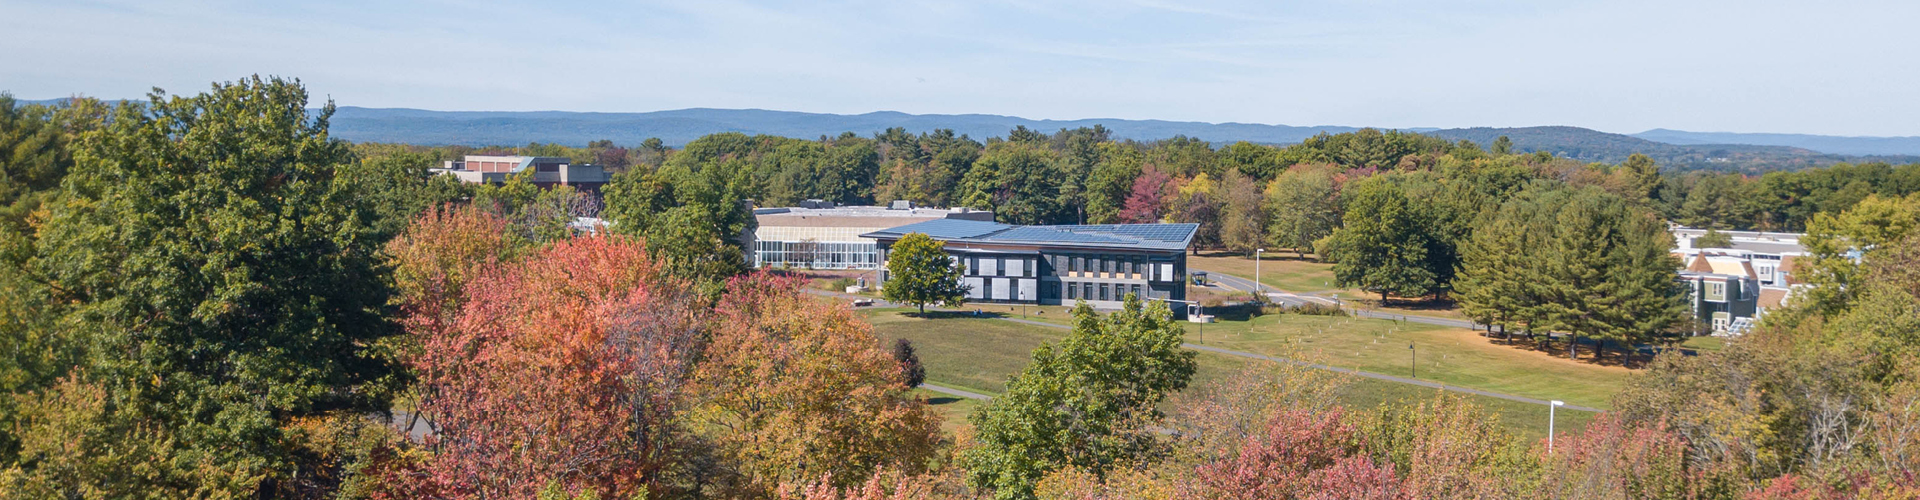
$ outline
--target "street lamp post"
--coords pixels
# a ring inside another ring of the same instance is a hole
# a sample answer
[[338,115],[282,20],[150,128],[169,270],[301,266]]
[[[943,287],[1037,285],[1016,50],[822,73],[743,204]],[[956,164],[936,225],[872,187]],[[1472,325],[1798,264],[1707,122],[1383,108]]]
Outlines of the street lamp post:
[[1412,376],[1410,377],[1417,379],[1417,350],[1414,344],[1410,342],[1409,346],[1410,354],[1410,367]]
[[1264,286],[1261,280],[1261,268],[1263,248],[1261,249],[1256,249],[1256,275],[1255,279],[1256,289],[1256,295],[1258,296],[1259,302],[1264,303],[1266,298],[1264,294]]
[[1549,454],[1553,454],[1554,440],[1555,408],[1565,405],[1564,401],[1558,400],[1551,400],[1550,405],[1548,447]]

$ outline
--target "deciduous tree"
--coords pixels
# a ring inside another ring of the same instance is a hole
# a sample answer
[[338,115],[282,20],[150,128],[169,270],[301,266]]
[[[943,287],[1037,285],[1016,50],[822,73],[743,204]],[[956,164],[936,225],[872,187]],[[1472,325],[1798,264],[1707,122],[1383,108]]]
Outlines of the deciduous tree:
[[422,348],[413,363],[420,379],[420,409],[434,427],[426,445],[434,452],[417,473],[400,473],[401,488],[462,497],[529,497],[553,485],[574,493],[585,491],[621,498],[662,487],[660,479],[674,452],[673,419],[700,336],[695,301],[684,282],[669,277],[637,241],[618,236],[593,236],[560,241],[527,256],[516,264],[486,271],[467,285],[467,300],[454,324],[442,330],[420,330]]
[[896,241],[887,251],[887,279],[882,286],[883,297],[890,301],[915,305],[923,315],[927,304],[956,303],[962,302],[967,291],[960,281],[965,266],[944,251],[944,243],[921,233],[911,233]]
[[1033,360],[1007,383],[1006,392],[969,416],[977,431],[976,446],[962,452],[971,485],[992,490],[996,499],[1033,499],[1036,482],[1050,472],[1066,466],[1080,467],[1098,475],[1126,463],[1151,459],[1162,444],[1151,428],[1161,417],[1158,406],[1168,395],[1185,387],[1196,369],[1196,353],[1180,348],[1184,332],[1165,307],[1145,305],[1129,293],[1121,310],[1101,318],[1083,303],[1074,309],[1074,331],[1058,345],[1044,345],[1033,352]]
[[715,313],[713,341],[695,375],[691,426],[713,447],[725,466],[710,476],[720,496],[732,498],[771,495],[779,485],[825,478],[840,488],[858,483],[883,468],[908,474],[923,472],[940,439],[939,419],[900,382],[902,367],[880,345],[870,326],[844,305],[814,300],[801,293],[797,281],[756,274],[733,279]]
[[1302,256],[1313,248],[1314,242],[1331,234],[1340,224],[1340,206],[1332,167],[1319,165],[1297,165],[1280,174],[1266,189],[1266,209],[1270,212],[1269,241],[1276,246],[1292,249]]

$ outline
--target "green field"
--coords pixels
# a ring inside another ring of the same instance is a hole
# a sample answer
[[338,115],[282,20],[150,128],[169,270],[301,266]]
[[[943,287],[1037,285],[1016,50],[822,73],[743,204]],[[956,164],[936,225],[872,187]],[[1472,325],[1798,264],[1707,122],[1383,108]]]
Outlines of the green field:
[[1290,254],[1282,253],[1283,257],[1269,254],[1259,261],[1258,270],[1253,259],[1236,255],[1212,254],[1189,257],[1189,268],[1250,279],[1258,272],[1261,283],[1276,290],[1296,293],[1317,292],[1331,292],[1325,294],[1346,301],[1352,305],[1389,313],[1459,319],[1466,319],[1451,302],[1434,302],[1424,299],[1396,299],[1384,306],[1379,303],[1379,296],[1356,289],[1341,289],[1333,284],[1332,264],[1296,259]]
[[1403,377],[1414,376],[1412,364],[1418,361],[1418,379],[1540,399],[1560,399],[1576,405],[1604,408],[1630,372],[1624,368],[1573,361],[1523,347],[1509,347],[1481,337],[1471,330],[1408,322],[1324,316],[1268,315],[1248,320],[1223,322],[1205,325],[1187,324],[1195,343],[1269,355],[1301,357],[1329,365]]
[[[1002,392],[1005,380],[1028,362],[1032,350],[1043,342],[1056,341],[1066,335],[1066,329],[1027,325],[985,317],[941,315],[926,319],[902,315],[899,309],[864,310],[882,339],[906,338],[912,340],[928,373],[928,383],[992,394]],[[1383,403],[1418,398],[1432,398],[1439,390],[1360,377],[1342,376],[1345,384],[1338,396],[1343,404],[1357,408],[1370,408]],[[1519,435],[1531,438],[1544,438],[1547,416],[1545,406],[1471,395],[1468,399],[1502,415],[1502,422]],[[1241,374],[1246,364],[1267,362],[1203,352],[1193,386],[1199,387],[1221,378]],[[1229,347],[1232,338],[1252,336],[1245,346],[1279,348],[1279,344],[1264,346],[1257,341],[1261,335],[1270,335],[1261,320],[1250,325],[1245,322],[1207,325],[1208,344]],[[945,424],[950,430],[965,423],[955,421],[977,403],[955,400],[936,405],[950,420]],[[1585,412],[1565,411],[1558,418],[1562,431],[1581,428],[1593,415]],[[955,398],[928,392],[929,398]],[[1196,334],[1189,341],[1200,340]]]
[[[1313,292],[1339,289],[1333,285],[1332,264],[1297,259],[1290,253],[1283,253],[1278,256],[1269,252],[1258,262],[1259,280],[1262,284],[1282,291],[1295,292]],[[1218,254],[1188,256],[1188,266],[1192,269],[1227,274],[1252,280],[1256,273],[1256,261],[1251,258],[1234,255]]]

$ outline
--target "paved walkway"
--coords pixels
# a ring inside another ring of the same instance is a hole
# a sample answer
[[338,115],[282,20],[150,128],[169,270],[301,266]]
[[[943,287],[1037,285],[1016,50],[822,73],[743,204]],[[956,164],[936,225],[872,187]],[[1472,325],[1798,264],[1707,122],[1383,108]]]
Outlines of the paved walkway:
[[984,394],[958,389],[924,383],[918,387],[924,389],[969,399],[982,400],[989,400],[993,397]]

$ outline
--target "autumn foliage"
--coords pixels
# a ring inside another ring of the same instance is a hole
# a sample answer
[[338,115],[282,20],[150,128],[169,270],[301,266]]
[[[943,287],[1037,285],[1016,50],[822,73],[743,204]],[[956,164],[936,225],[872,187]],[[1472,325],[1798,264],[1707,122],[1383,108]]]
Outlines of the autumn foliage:
[[1291,409],[1278,411],[1269,419],[1264,433],[1251,437],[1233,458],[1204,466],[1200,470],[1201,481],[1220,494],[1219,498],[1235,500],[1269,500],[1318,498],[1341,499],[1390,499],[1405,498],[1391,465],[1378,465],[1362,452],[1360,431],[1344,420],[1341,408],[1327,410]]
[[696,405],[690,423],[714,444],[719,460],[732,465],[718,472],[722,497],[765,496],[783,484],[829,477],[829,486],[850,486],[884,468],[910,474],[924,471],[940,440],[938,418],[900,383],[903,368],[879,343],[868,324],[843,305],[809,299],[800,293],[798,281],[766,274],[736,277],[727,284],[728,294],[716,308],[712,343],[694,376]]
[[517,263],[481,271],[465,290],[465,302],[450,328],[422,330],[422,351],[413,363],[419,375],[420,411],[431,419],[434,431],[426,442],[433,456],[408,476],[413,492],[465,497],[526,498],[555,483],[570,492],[589,491],[623,499],[647,489],[666,463],[666,427],[699,334],[688,286],[666,278],[636,240],[619,237],[578,237],[535,251]]

